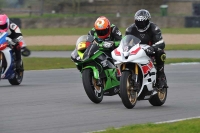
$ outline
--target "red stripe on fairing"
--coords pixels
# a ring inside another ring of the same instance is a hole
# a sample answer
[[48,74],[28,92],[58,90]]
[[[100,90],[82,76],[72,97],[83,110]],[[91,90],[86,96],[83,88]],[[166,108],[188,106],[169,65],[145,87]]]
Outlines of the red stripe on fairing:
[[142,69],[144,74],[148,74],[149,71],[153,68],[153,64],[152,61],[149,61],[149,63],[145,65],[142,66]]
[[138,47],[137,49],[132,51],[130,54],[133,55],[137,54],[141,48],[142,47]]
[[116,56],[121,56],[121,53],[116,49],[115,48],[114,52]]

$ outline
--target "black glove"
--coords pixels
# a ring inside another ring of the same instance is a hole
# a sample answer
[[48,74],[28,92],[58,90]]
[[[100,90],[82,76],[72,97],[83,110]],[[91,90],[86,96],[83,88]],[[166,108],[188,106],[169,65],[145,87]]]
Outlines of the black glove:
[[151,46],[149,47],[145,50],[147,55],[151,55],[155,54],[155,52],[154,47]]

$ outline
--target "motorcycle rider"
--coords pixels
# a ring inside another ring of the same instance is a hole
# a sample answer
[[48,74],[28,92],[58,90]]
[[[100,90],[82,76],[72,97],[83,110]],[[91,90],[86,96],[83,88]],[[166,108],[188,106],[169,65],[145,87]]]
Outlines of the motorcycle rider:
[[[109,19],[104,16],[101,16],[97,18],[94,24],[94,28],[93,28],[89,31],[88,35],[91,35],[95,37],[95,41],[97,42],[99,46],[108,56],[112,58],[111,53],[115,48],[117,48],[122,38],[122,35],[120,31],[116,25],[110,23]],[[103,43],[111,41],[113,42],[105,48]]]
[[[122,35],[120,31],[116,25],[110,23],[109,19],[104,16],[101,16],[97,18],[94,24],[94,28],[93,28],[89,31],[88,35],[91,35],[95,37],[95,40],[98,44],[100,48],[99,49],[105,52],[105,54],[111,58],[112,58],[111,53],[114,49],[118,47],[120,42],[122,38]],[[101,85],[101,80],[97,81],[97,85]],[[118,69],[117,70],[117,75],[120,75],[120,73]]]
[[22,47],[24,40],[23,42],[23,37],[19,27],[14,23],[10,21],[10,20],[6,14],[0,14],[0,32],[3,33],[1,32],[6,32],[8,33],[8,37],[10,38],[12,42],[10,43],[14,44],[13,47],[14,51],[16,55],[16,70],[19,71],[23,71],[23,69],[21,67],[21,45]]
[[131,24],[126,30],[125,35],[133,35],[137,37],[141,40],[141,44],[149,44],[147,45],[151,46],[146,49],[147,56],[148,54],[150,56],[155,55],[155,58],[157,66],[157,76],[156,83],[158,87],[159,88],[168,87],[166,77],[164,71],[164,64],[166,57],[166,55],[164,51],[165,45],[165,43],[162,37],[161,31],[159,27],[157,25],[150,21],[151,17],[150,12],[144,9],[139,9],[135,14],[134,19],[135,23]]

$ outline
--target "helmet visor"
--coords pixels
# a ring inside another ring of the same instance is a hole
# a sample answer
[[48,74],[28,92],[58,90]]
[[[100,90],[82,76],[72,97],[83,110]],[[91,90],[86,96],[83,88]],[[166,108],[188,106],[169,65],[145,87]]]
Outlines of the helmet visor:
[[0,25],[0,29],[3,30],[7,29],[7,23],[6,23],[2,25]]
[[135,23],[138,29],[143,30],[145,30],[147,27],[149,23],[149,20],[140,21],[136,20],[135,19]]
[[103,30],[97,30],[96,28],[96,32],[98,36],[104,36],[108,34],[109,32],[109,28],[107,28]]

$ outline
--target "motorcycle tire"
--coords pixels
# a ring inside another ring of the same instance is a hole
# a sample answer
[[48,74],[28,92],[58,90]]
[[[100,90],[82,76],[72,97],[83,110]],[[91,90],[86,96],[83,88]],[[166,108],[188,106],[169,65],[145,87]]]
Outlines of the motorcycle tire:
[[[24,71],[18,72],[16,70],[16,73],[14,77],[15,78],[9,79],[8,80],[11,85],[17,85],[21,84],[21,83],[23,79]],[[23,60],[22,63],[21,68],[24,70]]]
[[29,49],[25,48],[23,48],[21,52],[22,56],[26,57],[30,56],[31,52]]
[[165,103],[167,96],[167,88],[162,88],[164,89],[158,90],[158,93],[154,95],[149,99],[149,103],[154,106],[161,106]]
[[129,71],[123,71],[122,74],[120,81],[120,96],[125,107],[129,109],[131,109],[136,105],[137,101],[137,96],[138,98],[137,92],[133,90],[134,89],[130,87],[134,87],[130,85],[130,80],[132,76],[132,73]]
[[85,69],[84,71],[83,69],[82,76],[82,80],[85,91],[90,100],[95,103],[100,103],[103,99],[103,87],[97,86],[96,84],[96,80],[93,75],[93,73],[91,69]]

